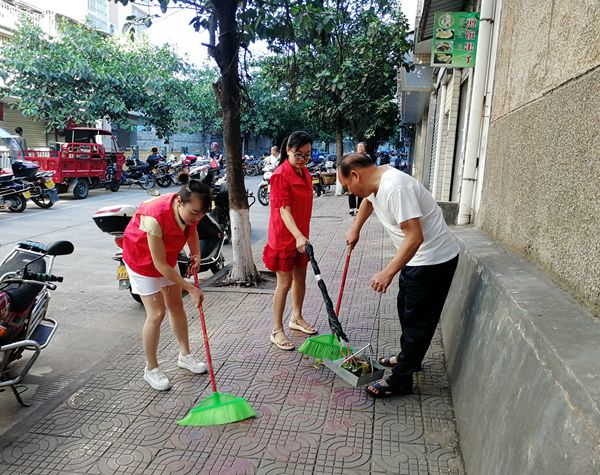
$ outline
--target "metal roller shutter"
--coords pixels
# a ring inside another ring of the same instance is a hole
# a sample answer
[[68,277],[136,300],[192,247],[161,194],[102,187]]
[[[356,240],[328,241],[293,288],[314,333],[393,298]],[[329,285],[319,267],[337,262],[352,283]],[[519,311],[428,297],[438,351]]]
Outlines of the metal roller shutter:
[[19,126],[23,128],[25,140],[26,139],[28,148],[37,149],[44,149],[48,147],[47,142],[47,137],[44,129],[46,124],[41,121],[34,121],[23,116],[18,110],[10,108],[9,104],[3,103],[2,110],[3,108],[2,120],[0,120],[0,127],[13,135],[15,128]]

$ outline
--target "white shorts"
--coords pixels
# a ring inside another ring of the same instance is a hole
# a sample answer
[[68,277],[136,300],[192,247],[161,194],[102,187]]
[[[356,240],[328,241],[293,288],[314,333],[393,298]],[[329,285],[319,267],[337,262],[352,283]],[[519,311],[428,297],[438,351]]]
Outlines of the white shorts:
[[130,283],[132,293],[142,296],[152,295],[158,292],[163,288],[175,284],[175,283],[163,276],[159,277],[151,277],[143,276],[131,270],[125,262],[125,266],[128,272]]

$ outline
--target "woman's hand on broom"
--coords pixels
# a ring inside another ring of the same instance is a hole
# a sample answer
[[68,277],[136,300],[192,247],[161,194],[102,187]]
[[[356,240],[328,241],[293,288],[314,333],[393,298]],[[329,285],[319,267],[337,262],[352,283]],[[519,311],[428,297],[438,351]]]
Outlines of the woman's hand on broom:
[[200,306],[203,302],[204,298],[204,294],[200,288],[193,286],[189,286],[191,287],[187,289],[188,291],[190,296],[194,302],[196,306]]

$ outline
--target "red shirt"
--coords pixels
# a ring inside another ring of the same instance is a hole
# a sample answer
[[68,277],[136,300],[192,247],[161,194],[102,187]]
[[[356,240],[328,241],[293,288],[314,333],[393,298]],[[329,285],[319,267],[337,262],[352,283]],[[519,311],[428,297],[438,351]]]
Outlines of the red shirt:
[[172,193],[164,195],[141,204],[126,228],[123,239],[123,259],[131,270],[143,276],[152,277],[161,277],[162,275],[154,266],[148,244],[146,232],[140,230],[140,216],[151,216],[157,220],[163,232],[163,238],[166,254],[166,260],[171,267],[175,267],[178,255],[186,244],[190,234],[190,227],[186,226],[185,231],[180,228],[176,220],[172,205],[177,194]]
[[302,176],[299,176],[286,159],[281,165],[276,168],[270,180],[270,216],[268,232],[268,245],[274,250],[290,250],[296,248],[296,240],[284,223],[280,213],[280,207],[289,206],[296,225],[303,235],[308,239],[313,202],[313,193],[311,176],[306,167],[302,167]]

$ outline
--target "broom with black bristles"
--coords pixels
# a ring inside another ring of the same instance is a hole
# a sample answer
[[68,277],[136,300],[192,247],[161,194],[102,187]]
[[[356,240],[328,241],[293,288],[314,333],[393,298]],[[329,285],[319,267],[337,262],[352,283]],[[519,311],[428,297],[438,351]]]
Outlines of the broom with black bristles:
[[343,331],[340,323],[338,317],[351,254],[351,249],[347,254],[337,303],[335,311],[334,311],[332,302],[328,294],[325,284],[320,275],[320,270],[314,256],[314,252],[311,244],[306,244],[306,252],[310,261],[320,289],[325,301],[325,305],[327,310],[329,323],[333,334],[325,334],[307,338],[297,351],[317,359],[337,360],[347,350],[349,355],[353,350],[346,345],[340,345],[343,339],[346,343],[348,339]]
[[[252,417],[256,415],[255,411],[245,399],[224,393],[219,393],[217,389],[210,351],[205,319],[201,303],[198,307],[209,371],[213,394],[205,399],[198,405],[190,411],[184,419],[177,421],[177,424],[183,426],[208,426],[226,424],[243,420]],[[195,287],[199,287],[198,275],[195,271],[194,276]]]

